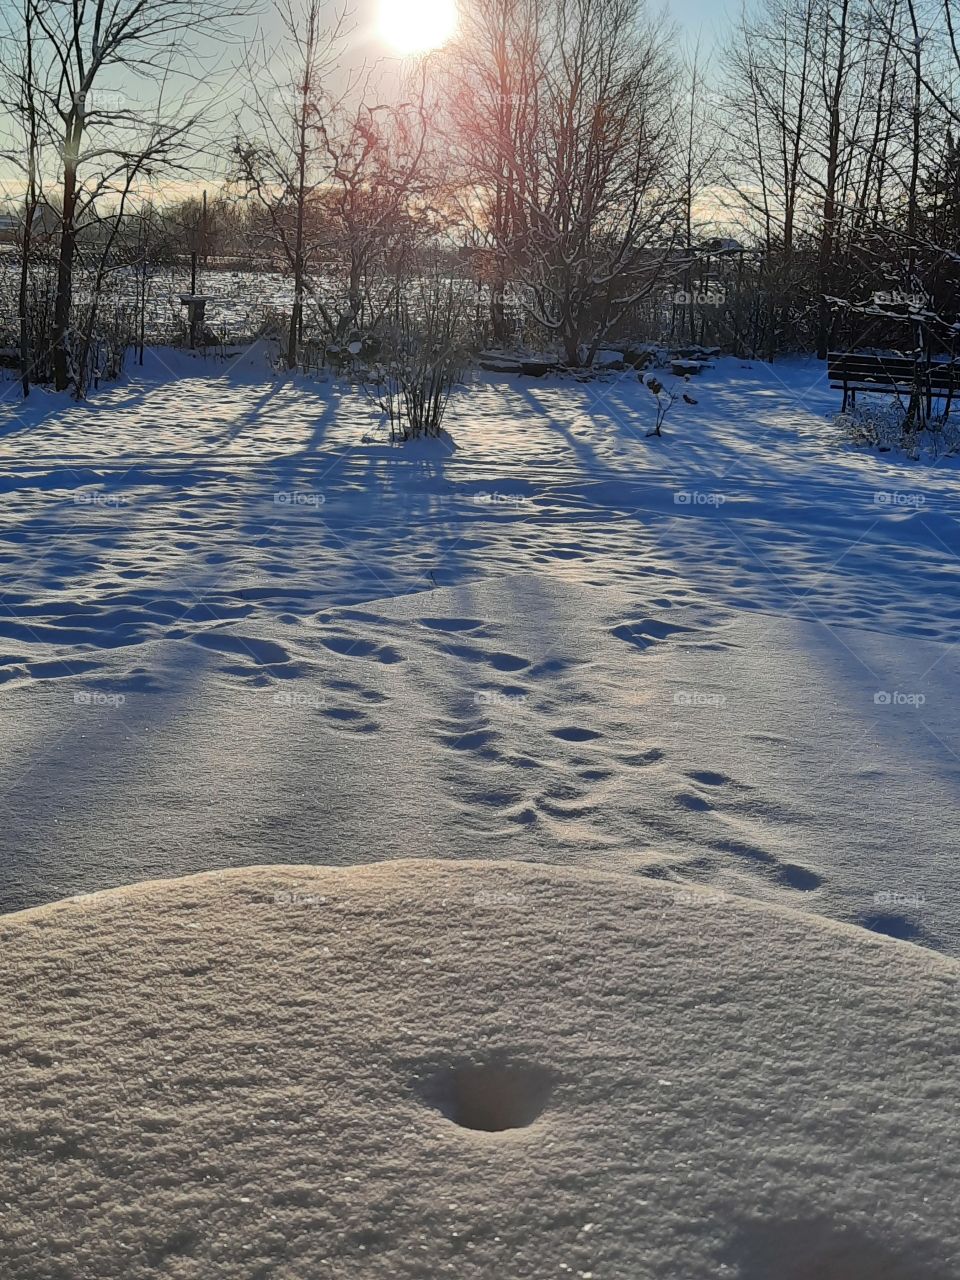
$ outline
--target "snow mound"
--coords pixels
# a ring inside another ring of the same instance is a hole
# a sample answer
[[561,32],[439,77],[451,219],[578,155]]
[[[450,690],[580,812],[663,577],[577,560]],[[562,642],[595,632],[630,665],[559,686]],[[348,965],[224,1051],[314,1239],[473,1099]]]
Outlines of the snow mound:
[[955,1211],[960,1149],[955,1140],[960,1084],[959,965],[922,949],[723,894],[641,878],[523,864],[406,860],[355,867],[255,867],[102,892],[2,919],[0,1124],[4,1213],[0,1266],[4,1280],[248,1277],[592,1277],[596,1280],[733,1277],[737,1280],[943,1280],[958,1273],[960,1229]]

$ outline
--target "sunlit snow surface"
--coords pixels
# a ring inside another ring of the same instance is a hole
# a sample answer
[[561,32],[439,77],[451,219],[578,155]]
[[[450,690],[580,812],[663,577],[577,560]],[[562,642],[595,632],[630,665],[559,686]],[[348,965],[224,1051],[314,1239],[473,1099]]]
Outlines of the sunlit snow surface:
[[247,862],[349,862],[415,855],[536,859],[713,883],[719,910],[730,893],[766,897],[960,954],[957,815],[960,490],[955,463],[925,464],[838,448],[829,421],[839,405],[814,361],[765,366],[726,359],[691,384],[696,406],[677,405],[663,440],[647,439],[653,404],[633,372],[593,383],[489,377],[458,393],[447,422],[457,442],[391,450],[368,400],[334,384],[272,379],[259,352],[229,368],[167,353],[81,406],[38,391],[23,411],[8,383],[0,410],[3,596],[0,600],[4,910],[132,880]]

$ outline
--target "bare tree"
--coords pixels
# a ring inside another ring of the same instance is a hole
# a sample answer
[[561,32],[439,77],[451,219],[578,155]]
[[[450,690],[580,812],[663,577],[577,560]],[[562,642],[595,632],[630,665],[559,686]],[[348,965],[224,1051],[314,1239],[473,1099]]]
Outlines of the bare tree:
[[[670,68],[664,35],[643,27],[640,0],[499,0],[490,12],[477,10],[450,58],[450,118],[465,189],[461,202],[472,214],[493,250],[495,295],[509,279],[530,317],[559,344],[569,365],[591,364],[600,345],[636,303],[656,287],[676,236],[679,203],[671,172]],[[493,310],[495,337],[503,327],[503,317]]]
[[19,134],[14,145],[0,152],[0,156],[22,174],[23,186],[19,240],[20,259],[18,289],[19,368],[23,397],[29,396],[33,366],[33,357],[29,308],[29,290],[35,227],[42,200],[41,167],[41,122],[35,63],[36,22],[30,0],[25,1],[16,16],[17,25],[10,30],[8,44],[14,53],[11,61],[0,60],[0,105],[10,113]]
[[55,186],[60,222],[53,342],[56,387],[64,390],[72,381],[70,337],[75,264],[82,230],[98,218],[100,208],[116,202],[132,169],[146,180],[178,169],[198,147],[203,105],[186,110],[183,105],[184,85],[190,83],[196,35],[212,29],[221,35],[245,9],[230,0],[90,0],[25,0],[24,30],[31,32],[33,93],[37,102],[40,138],[60,160]]
[[686,264],[683,274],[683,287],[680,305],[681,324],[685,322],[689,339],[695,341],[697,310],[694,271],[698,258],[698,242],[703,236],[705,219],[697,203],[708,194],[710,180],[714,174],[719,148],[719,138],[711,110],[699,41],[684,59],[676,114],[681,123],[678,152],[680,157],[679,177],[683,246]]
[[388,260],[394,264],[438,223],[432,197],[433,178],[426,163],[429,122],[425,81],[422,74],[411,87],[411,101],[389,106],[360,104],[350,109],[336,108],[318,122],[329,164],[329,179],[319,200],[333,258],[332,271],[342,268],[345,276],[346,310],[339,309],[338,327],[359,335],[374,330],[393,296],[384,285],[389,276]]
[[[285,357],[288,369],[296,367],[306,299],[312,274],[325,247],[320,216],[321,197],[331,178],[331,157],[323,121],[339,101],[326,84],[337,64],[347,28],[343,11],[329,28],[323,24],[323,0],[308,0],[302,13],[291,0],[278,0],[277,11],[281,33],[279,48],[266,57],[263,49],[248,59],[252,98],[249,120],[238,121],[235,155],[237,184],[255,203],[265,221],[268,241],[278,252],[293,281],[293,303],[288,328]],[[313,300],[329,328],[334,324],[320,297],[314,293]],[[256,64],[259,56],[266,65],[262,72]]]
[[524,243],[528,221],[523,187],[517,179],[517,170],[531,153],[538,128],[544,43],[548,38],[548,0],[494,0],[466,5],[462,13],[460,37],[437,62],[445,102],[446,144],[453,163],[447,190],[460,221],[470,228],[479,247],[480,273],[488,288],[493,341],[503,344],[511,337],[504,299],[513,273],[511,247]]
[[[927,70],[926,41],[915,0],[770,0],[743,21],[727,52],[726,117],[729,123],[725,179],[744,224],[758,237],[764,249],[763,287],[767,295],[768,342],[810,339],[822,357],[834,339],[839,314],[833,299],[878,285],[887,228],[905,223],[906,243],[911,239],[921,172],[930,143],[932,97],[921,90]],[[786,321],[791,308],[806,315],[791,332]]]
[[626,312],[658,285],[676,239],[678,202],[671,171],[670,66],[662,34],[643,28],[638,0],[557,0],[553,38],[543,70],[542,107],[530,152],[513,157],[511,175],[523,195],[527,227],[522,243],[509,246],[511,258],[533,301],[536,320],[559,339],[569,365],[592,364],[598,348]]
[[761,248],[761,266],[756,278],[757,312],[763,316],[767,354],[771,359],[779,336],[788,335],[791,311],[802,304],[813,283],[804,279],[802,262],[796,260],[798,244],[802,247],[815,217],[815,196],[806,174],[815,148],[813,102],[816,91],[816,65],[813,48],[814,0],[770,0],[758,12],[744,13],[730,37],[726,51],[722,114],[724,137],[721,190],[727,194],[726,212],[740,238]]

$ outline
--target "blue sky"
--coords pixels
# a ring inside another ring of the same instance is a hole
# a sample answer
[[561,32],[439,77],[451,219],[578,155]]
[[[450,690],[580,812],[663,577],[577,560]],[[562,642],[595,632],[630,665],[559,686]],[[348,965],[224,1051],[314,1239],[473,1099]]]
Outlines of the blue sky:
[[725,27],[739,12],[739,0],[670,0],[666,7],[667,14],[677,23],[684,35],[695,38],[698,32],[702,32],[702,47],[706,49],[723,35]]

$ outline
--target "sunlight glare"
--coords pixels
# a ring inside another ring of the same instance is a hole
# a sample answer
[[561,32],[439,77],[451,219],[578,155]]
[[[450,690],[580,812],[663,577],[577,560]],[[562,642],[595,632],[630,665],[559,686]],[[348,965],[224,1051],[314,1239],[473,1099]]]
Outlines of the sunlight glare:
[[457,10],[455,0],[380,0],[379,30],[384,41],[397,53],[405,56],[425,52],[443,45],[454,35],[457,25]]

